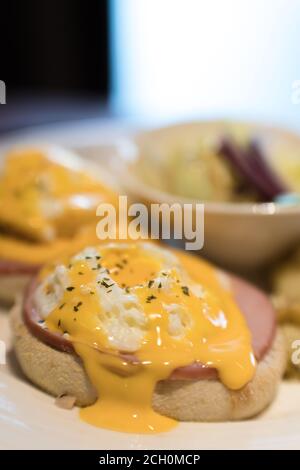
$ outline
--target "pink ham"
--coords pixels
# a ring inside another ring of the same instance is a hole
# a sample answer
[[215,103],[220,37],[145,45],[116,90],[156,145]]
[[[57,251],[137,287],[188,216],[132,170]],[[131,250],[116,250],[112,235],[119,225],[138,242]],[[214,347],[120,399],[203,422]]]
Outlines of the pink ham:
[[[275,333],[276,328],[275,313],[271,303],[267,296],[261,290],[247,282],[235,276],[230,275],[231,288],[235,299],[246,320],[252,335],[252,344],[254,355],[258,361],[262,359],[271,346]],[[34,280],[30,285],[25,296],[23,314],[25,323],[33,335],[47,344],[59,350],[70,353],[74,353],[74,349],[72,343],[66,338],[59,334],[56,334],[42,327],[39,317],[33,305],[33,294],[38,281]],[[210,379],[217,378],[217,372],[215,369],[199,363],[196,363],[180,368],[174,370],[170,378],[176,380],[187,380]],[[127,360],[136,361],[136,357],[128,355],[121,355]]]
[[1,261],[0,259],[0,276],[3,275],[10,275],[29,274],[27,275],[35,274],[40,269],[40,265],[28,264],[12,260],[6,260],[2,259]]

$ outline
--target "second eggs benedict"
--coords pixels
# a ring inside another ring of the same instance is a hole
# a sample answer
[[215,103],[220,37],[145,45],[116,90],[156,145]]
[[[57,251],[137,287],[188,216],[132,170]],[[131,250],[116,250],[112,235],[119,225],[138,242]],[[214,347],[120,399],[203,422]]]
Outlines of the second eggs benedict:
[[28,276],[38,270],[41,265],[63,252],[79,249],[89,243],[93,243],[97,241],[95,230],[96,224],[96,208],[102,202],[109,202],[114,204],[117,200],[115,193],[100,181],[98,177],[86,171],[80,158],[63,149],[55,147],[41,148],[26,148],[10,152],[5,160],[0,178],[0,299],[10,301],[22,285],[28,280]]

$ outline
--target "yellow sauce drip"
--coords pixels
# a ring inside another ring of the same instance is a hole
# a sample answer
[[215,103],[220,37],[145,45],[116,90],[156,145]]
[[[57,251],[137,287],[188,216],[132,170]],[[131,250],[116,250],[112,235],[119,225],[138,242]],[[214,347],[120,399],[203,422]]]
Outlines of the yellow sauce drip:
[[88,245],[92,245],[100,242],[96,235],[95,222],[94,224],[84,227],[80,230],[71,238],[59,238],[53,241],[46,243],[31,243],[27,241],[16,238],[10,236],[0,235],[0,260],[3,259],[12,261],[16,261],[31,265],[37,265],[47,263],[67,253],[71,254],[79,250]]
[[10,153],[7,157],[0,179],[0,259],[12,260],[32,264],[38,264],[43,263],[67,251],[75,250],[91,243],[96,243],[96,207],[102,202],[110,202],[116,205],[117,199],[116,194],[91,176],[82,171],[73,170],[52,160],[44,153],[35,148]]
[[[172,288],[163,289],[151,282],[163,268],[163,261],[137,244],[132,244],[124,248],[99,247],[100,264],[109,270],[111,278],[120,286],[124,286],[137,296],[147,318],[147,324],[142,343],[134,355],[139,363],[133,363],[110,346],[107,336],[101,325],[101,318],[104,313],[92,287],[97,275],[97,269],[91,269],[88,261],[78,260],[69,267],[71,290],[66,290],[61,305],[51,312],[46,321],[48,328],[55,332],[67,332],[78,355],[82,358],[87,374],[97,390],[99,398],[94,405],[81,409],[80,415],[83,420],[93,425],[123,432],[146,433],[167,431],[176,425],[176,421],[158,414],[152,408],[152,397],[156,384],[161,380],[167,379],[174,369],[192,364],[197,361],[217,369],[221,381],[230,389],[239,389],[252,379],[255,371],[255,362],[251,345],[251,336],[245,321],[230,292],[221,285],[213,267],[198,258],[183,254],[177,253],[178,258],[192,280],[201,283],[205,292],[199,297],[183,284],[177,268],[171,268],[168,274],[172,281]],[[178,304],[185,307],[188,314],[186,321],[187,326],[183,336],[175,337],[169,333],[169,317],[166,307],[172,304]]]

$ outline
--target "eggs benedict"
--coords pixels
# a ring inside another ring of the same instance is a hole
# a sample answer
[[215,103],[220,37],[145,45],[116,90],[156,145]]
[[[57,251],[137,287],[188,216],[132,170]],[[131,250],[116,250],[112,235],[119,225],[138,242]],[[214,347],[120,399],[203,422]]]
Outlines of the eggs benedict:
[[284,367],[285,353],[280,336],[277,332],[272,306],[264,294],[244,281],[220,271],[196,257],[162,248],[150,243],[131,243],[127,242],[90,246],[42,270],[32,282],[25,295],[23,304],[15,307],[12,317],[16,354],[24,373],[35,384],[55,396],[70,395],[81,408],[80,415],[82,420],[95,426],[126,432],[146,433],[161,432],[172,429],[178,421],[218,421],[242,419],[255,415],[265,408],[273,399]]
[[41,265],[63,252],[79,249],[85,245],[97,241],[95,230],[96,224],[96,208],[102,202],[108,202],[113,203],[117,200],[114,192],[103,184],[96,175],[91,175],[86,171],[80,158],[63,149],[55,147],[45,148],[24,148],[10,152],[7,156],[0,176],[0,300],[11,301],[15,295],[25,284],[30,276],[38,270]]

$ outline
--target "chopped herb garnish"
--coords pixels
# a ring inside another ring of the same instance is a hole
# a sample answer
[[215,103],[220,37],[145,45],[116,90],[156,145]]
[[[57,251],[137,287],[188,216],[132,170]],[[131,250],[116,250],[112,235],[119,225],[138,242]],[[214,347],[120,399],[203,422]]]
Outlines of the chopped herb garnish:
[[101,256],[98,255],[94,257],[98,260],[101,259]]
[[88,260],[92,259],[92,257],[90,256],[85,256],[85,259]]
[[127,286],[126,285],[125,292],[128,293],[130,292],[130,288]]
[[115,263],[117,264],[115,266],[120,269],[123,269],[123,265],[119,263]]
[[162,283],[160,282],[158,286],[159,290],[162,286]]
[[94,295],[96,293],[94,291],[90,291],[90,295]]
[[84,273],[80,271],[79,270],[78,275],[83,275]]
[[70,286],[65,289],[68,291],[72,291],[76,288],[74,286]]
[[65,305],[65,303],[64,303],[60,305],[59,307],[60,311]]
[[92,268],[92,270],[97,270],[101,269],[101,264],[99,263],[98,262],[97,266]]
[[108,293],[112,292],[112,289],[110,289],[106,292]]
[[105,288],[109,288],[113,286],[114,284],[115,283],[109,284],[107,284],[103,279],[101,282],[101,286],[102,284]]
[[163,276],[167,276],[167,273],[166,272],[162,272],[162,273]]
[[156,296],[152,295],[151,295],[147,297],[146,302],[146,303],[150,303],[152,300],[156,299]]
[[148,284],[148,288],[151,288],[153,286],[154,282],[154,280],[149,280]]
[[74,306],[73,309],[75,312],[78,312],[79,308],[82,304],[81,300],[80,302],[76,303],[78,304]]
[[58,322],[57,326],[60,327],[61,325],[61,319],[59,319]]
[[186,286],[181,286],[182,291],[185,295],[189,296],[189,288]]

